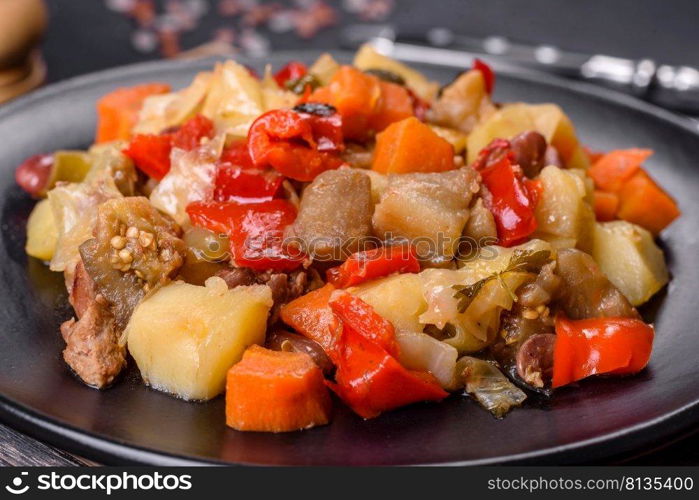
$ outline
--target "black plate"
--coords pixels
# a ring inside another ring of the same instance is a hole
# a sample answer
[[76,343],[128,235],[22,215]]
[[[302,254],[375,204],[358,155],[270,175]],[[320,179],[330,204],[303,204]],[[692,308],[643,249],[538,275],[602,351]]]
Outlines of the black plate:
[[[699,314],[698,310],[699,258],[699,135],[686,120],[626,97],[587,86],[504,69],[498,75],[496,98],[502,101],[558,102],[570,115],[584,143],[601,150],[636,146],[653,148],[656,153],[647,163],[648,169],[679,201],[684,214],[662,237],[674,279],[668,289],[653,301],[646,313],[656,320],[657,336],[650,367],[636,378],[587,380],[578,387],[561,390],[546,408],[531,403],[499,422],[469,400],[454,396],[442,404],[414,405],[365,422],[340,406],[331,425],[303,432],[280,435],[238,432],[225,428],[222,398],[206,404],[188,404],[144,387],[134,367],[116,387],[102,392],[87,388],[74,378],[62,361],[58,324],[70,316],[60,275],[49,272],[40,262],[25,256],[23,249],[26,218],[33,204],[13,183],[13,169],[22,159],[37,152],[88,146],[94,134],[96,98],[116,87],[147,81],[167,81],[178,87],[186,85],[196,72],[209,68],[213,61],[142,64],[82,77],[41,90],[0,110],[0,190],[1,194],[0,283],[4,292],[0,300],[0,407],[5,420],[20,429],[68,449],[102,461],[168,464],[200,461],[257,464],[329,465],[338,464],[477,464],[511,462],[565,463],[588,461],[654,445],[699,420]],[[446,83],[456,71],[433,66],[420,68],[434,78]],[[312,60],[314,53],[274,55],[269,62],[277,66],[290,59]],[[246,61],[261,71],[264,62]]]

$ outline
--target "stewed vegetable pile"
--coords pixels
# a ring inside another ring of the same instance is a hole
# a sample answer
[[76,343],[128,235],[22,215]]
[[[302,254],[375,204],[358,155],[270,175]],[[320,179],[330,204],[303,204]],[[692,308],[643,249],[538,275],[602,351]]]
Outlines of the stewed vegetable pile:
[[499,418],[534,394],[553,398],[558,389],[594,375],[631,375],[643,370],[650,360],[655,331],[636,310],[667,284],[669,275],[656,238],[680,213],[675,202],[643,168],[653,151],[635,149],[596,153],[582,145],[570,120],[556,104],[502,103],[493,100],[495,74],[481,60],[443,87],[418,72],[365,46],[359,50],[352,65],[341,65],[326,53],[309,67],[295,60],[275,73],[268,66],[262,76],[232,60],[197,75],[188,87],[175,91],[162,82],[117,89],[99,100],[96,142],[87,151],[65,150],[31,157],[16,169],[17,183],[39,201],[28,220],[26,251],[63,275],[75,316],[61,325],[66,363],[86,384],[103,390],[116,383],[126,364],[135,363],[145,384],[189,401],[205,401],[226,393],[226,423],[237,430],[281,432],[328,424],[337,399],[365,419],[406,405],[466,395]]

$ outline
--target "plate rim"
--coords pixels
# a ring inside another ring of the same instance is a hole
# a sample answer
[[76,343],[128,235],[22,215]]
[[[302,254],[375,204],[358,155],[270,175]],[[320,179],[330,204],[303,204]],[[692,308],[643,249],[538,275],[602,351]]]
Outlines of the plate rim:
[[[150,449],[134,443],[119,440],[61,422],[52,416],[37,411],[0,393],[0,421],[26,434],[89,458],[94,458],[106,464],[133,464],[185,466],[200,465],[259,465],[254,463],[232,462]],[[587,439],[556,446],[497,457],[428,464],[436,466],[450,466],[543,463],[559,465],[576,462],[575,455],[585,451],[588,460],[598,460],[623,455],[648,444],[678,435],[699,421],[699,392],[696,400],[653,419]],[[0,108],[0,120],[20,112],[23,108],[51,98],[64,92],[127,76],[166,70],[175,72],[179,67],[191,70],[210,67],[213,63],[231,58],[215,56],[196,59],[147,61],[97,71],[53,83],[10,102]],[[493,66],[508,77],[541,85],[555,87],[638,111],[680,128],[699,139],[699,125],[694,125],[691,119],[617,91],[583,82],[566,80],[557,76],[495,62]],[[286,55],[295,58],[305,55],[311,57],[326,51],[339,56],[350,56],[348,51],[307,49],[274,51],[273,56],[281,58]],[[258,63],[264,59],[236,55],[233,60]],[[426,62],[418,65],[449,68],[443,65]]]

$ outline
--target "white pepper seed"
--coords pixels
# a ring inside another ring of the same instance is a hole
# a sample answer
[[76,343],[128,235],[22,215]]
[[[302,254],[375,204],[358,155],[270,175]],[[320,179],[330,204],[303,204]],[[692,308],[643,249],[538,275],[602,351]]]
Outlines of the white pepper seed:
[[154,235],[152,233],[144,231],[141,231],[138,238],[139,244],[144,248],[146,248],[150,246],[154,239]]
[[119,250],[123,249],[126,245],[126,240],[123,236],[117,235],[116,235],[110,239],[110,244],[114,249]]
[[126,249],[121,249],[118,254],[121,261],[125,263],[129,263],[133,261],[133,256],[131,252],[130,251]]
[[538,318],[539,317],[539,313],[535,310],[529,309],[524,309],[522,313],[522,316],[526,319],[533,320]]

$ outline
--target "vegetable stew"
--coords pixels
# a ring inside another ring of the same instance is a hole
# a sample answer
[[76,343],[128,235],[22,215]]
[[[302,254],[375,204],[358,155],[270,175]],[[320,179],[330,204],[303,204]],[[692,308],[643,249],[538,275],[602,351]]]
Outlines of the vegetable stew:
[[351,65],[340,65],[327,53],[311,66],[295,61],[259,77],[231,59],[217,65],[177,91],[158,81],[116,90],[98,100],[95,144],[86,151],[39,152],[17,167],[16,182],[38,202],[28,221],[26,252],[63,275],[75,316],[61,325],[65,362],[83,383],[104,391],[115,384],[127,363],[136,363],[145,385],[188,401],[202,402],[224,395],[226,412],[220,420],[240,431],[293,432],[332,422],[332,405],[344,404],[365,420],[408,404],[435,404],[448,397],[468,397],[499,419],[533,395],[556,399],[556,393],[593,376],[634,376],[650,363],[655,332],[636,310],[667,285],[670,278],[657,238],[681,213],[675,201],[643,168],[653,151],[640,148],[593,153],[582,143],[565,111],[553,103],[496,102],[497,75],[481,60],[444,86],[364,45]]

